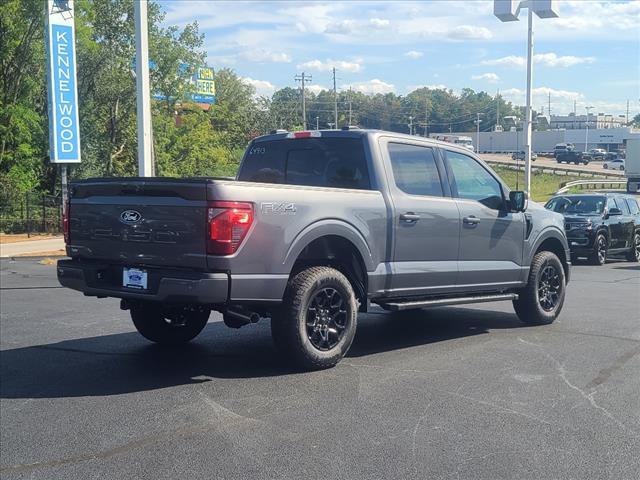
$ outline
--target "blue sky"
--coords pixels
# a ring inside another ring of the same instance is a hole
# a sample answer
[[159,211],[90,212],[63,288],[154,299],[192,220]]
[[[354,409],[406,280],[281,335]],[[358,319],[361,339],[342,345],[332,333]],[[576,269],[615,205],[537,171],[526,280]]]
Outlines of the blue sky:
[[[303,71],[313,76],[311,90],[332,86],[331,68],[336,66],[338,89],[352,88],[367,93],[390,92],[405,94],[420,86],[445,87],[458,91],[465,87],[496,93],[498,88],[504,97],[519,104],[524,104],[526,39],[526,11],[521,13],[519,22],[501,23],[493,14],[493,1],[441,0],[416,2],[386,1],[302,2],[294,1],[248,2],[165,0],[160,2],[167,14],[164,23],[181,25],[197,20],[204,35],[209,67],[231,67],[261,94],[270,95],[275,89],[296,85],[293,76]],[[547,110],[547,99],[550,92],[552,113],[568,113],[576,100],[578,113],[584,113],[584,106],[594,106],[597,112],[624,114],[629,99],[631,115],[640,112],[640,0],[626,1],[558,0],[560,18],[535,21],[534,107]]]

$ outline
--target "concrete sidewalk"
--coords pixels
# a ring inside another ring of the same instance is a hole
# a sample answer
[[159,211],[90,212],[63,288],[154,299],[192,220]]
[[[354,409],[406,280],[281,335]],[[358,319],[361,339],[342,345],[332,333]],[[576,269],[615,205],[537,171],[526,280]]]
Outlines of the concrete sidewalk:
[[60,254],[65,256],[64,249],[64,239],[61,237],[51,239],[9,243],[4,243],[0,244],[0,257],[8,257],[33,254],[34,256],[39,253],[45,253],[50,254],[55,251],[61,250]]

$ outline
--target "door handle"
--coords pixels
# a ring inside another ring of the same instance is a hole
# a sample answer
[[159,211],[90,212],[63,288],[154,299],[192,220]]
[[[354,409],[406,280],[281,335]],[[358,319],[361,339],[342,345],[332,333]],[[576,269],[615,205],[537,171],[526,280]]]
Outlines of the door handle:
[[463,218],[463,223],[467,225],[476,225],[480,223],[480,219],[474,216],[475,215],[471,215]]
[[400,215],[400,220],[401,220],[407,223],[413,223],[417,222],[420,218],[420,216],[411,212],[410,212],[405,213]]

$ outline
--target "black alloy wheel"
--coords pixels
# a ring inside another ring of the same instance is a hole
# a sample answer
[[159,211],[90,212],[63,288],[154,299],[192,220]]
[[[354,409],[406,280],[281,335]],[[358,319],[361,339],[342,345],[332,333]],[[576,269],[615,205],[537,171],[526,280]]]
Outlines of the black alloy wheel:
[[630,250],[627,254],[627,260],[634,262],[640,262],[640,232],[635,232],[632,242],[632,246]]
[[607,243],[606,239],[604,235],[601,234],[596,237],[595,253],[596,257],[595,259],[598,265],[604,265],[606,261],[607,251]]
[[554,265],[550,264],[546,264],[542,270],[538,283],[538,301],[543,309],[548,312],[553,311],[558,303],[562,286],[560,274]]
[[307,337],[313,346],[322,351],[327,351],[332,349],[339,343],[343,336],[348,323],[347,306],[345,301],[341,294],[335,289],[330,287],[321,289],[314,294],[310,303],[307,309],[306,324]]

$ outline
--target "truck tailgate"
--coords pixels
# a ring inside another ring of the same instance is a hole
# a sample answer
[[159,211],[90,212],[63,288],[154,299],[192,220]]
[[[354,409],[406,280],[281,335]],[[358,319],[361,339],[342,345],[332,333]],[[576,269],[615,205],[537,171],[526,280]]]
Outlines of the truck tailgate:
[[71,187],[69,218],[70,233],[68,245],[69,253],[74,257],[99,260],[134,266],[151,266],[178,267],[206,270],[206,180],[127,178],[123,179],[104,179],[75,183]]

